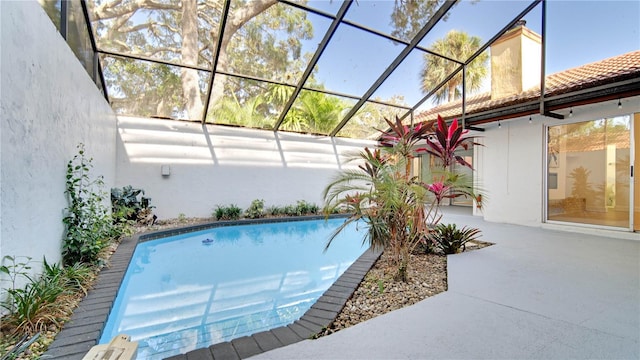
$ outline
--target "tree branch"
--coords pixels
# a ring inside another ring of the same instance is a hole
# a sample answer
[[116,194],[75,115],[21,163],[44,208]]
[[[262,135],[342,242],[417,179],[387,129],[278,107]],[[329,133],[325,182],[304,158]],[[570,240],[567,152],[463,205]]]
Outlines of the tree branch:
[[152,0],[136,0],[129,2],[122,6],[118,6],[122,3],[122,0],[115,0],[112,2],[107,2],[97,7],[93,11],[93,19],[98,20],[102,20],[116,18],[129,14],[135,13],[138,9],[163,10],[181,10],[181,3],[177,2],[168,4],[159,3]]
[[256,16],[264,11],[273,5],[277,3],[277,0],[256,0],[250,2],[248,6],[245,6],[235,11],[230,19],[228,19],[226,28],[225,29],[225,36],[231,36],[241,27]]
[[146,57],[152,57],[157,54],[161,52],[165,52],[180,53],[180,49],[173,47],[157,47],[159,48],[155,48],[150,51],[143,53],[142,55]]
[[133,15],[133,13],[129,13],[131,14],[124,15],[115,19],[114,24],[109,31],[109,33],[118,32],[120,32],[120,28],[126,24]]

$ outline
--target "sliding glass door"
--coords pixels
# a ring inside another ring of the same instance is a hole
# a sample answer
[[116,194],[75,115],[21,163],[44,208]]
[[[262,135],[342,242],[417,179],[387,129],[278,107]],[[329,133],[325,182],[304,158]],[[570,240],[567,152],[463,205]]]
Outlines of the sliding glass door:
[[590,121],[548,127],[547,158],[547,220],[625,228],[630,228],[631,218],[632,191],[631,172],[631,139],[632,117],[628,115]]
[[635,231],[640,232],[640,175],[637,173],[639,169],[638,165],[640,162],[640,113],[636,113],[634,116],[634,124],[633,128],[634,136],[635,153],[634,162],[634,184],[633,189],[634,197],[634,213],[633,222]]

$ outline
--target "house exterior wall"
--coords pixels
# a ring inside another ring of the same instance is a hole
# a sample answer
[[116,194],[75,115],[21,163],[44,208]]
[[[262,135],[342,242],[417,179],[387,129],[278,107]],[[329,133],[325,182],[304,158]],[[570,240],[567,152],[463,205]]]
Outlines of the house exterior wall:
[[[117,186],[122,187],[128,185],[145,190],[145,196],[150,197],[154,212],[160,219],[174,218],[182,214],[188,217],[209,217],[217,205],[225,206],[234,204],[246,210],[253,199],[264,199],[266,207],[295,204],[299,199],[322,205],[322,191],[339,169],[343,168],[349,153],[359,152],[366,146],[375,146],[373,141],[344,139],[267,131],[166,120],[137,118],[119,116],[118,121],[117,152]],[[169,165],[170,175],[162,176],[161,171],[163,165]]]
[[0,5],[1,55],[0,140],[1,153],[0,212],[1,229],[0,242],[0,256],[27,256],[33,259],[33,271],[39,274],[39,264],[45,255],[48,262],[52,263],[61,261],[61,248],[64,231],[62,220],[68,203],[65,194],[66,164],[77,152],[76,145],[85,143],[86,153],[94,159],[92,174],[103,176],[108,189],[115,179],[115,114],[37,1],[1,1]]
[[[546,166],[546,126],[587,121],[640,112],[640,97],[622,99],[622,109],[617,108],[617,99],[598,104],[587,105],[573,108],[573,116],[560,120],[537,115],[532,115],[532,124],[528,122],[528,116],[500,122],[501,128],[497,122],[485,125],[485,132],[477,133],[484,147],[476,147],[475,153],[477,186],[485,191],[486,195],[483,199],[483,207],[481,211],[475,210],[475,214],[488,221],[533,226],[540,226],[544,221],[544,209]],[[552,191],[551,197],[559,198],[570,192],[571,184],[559,182],[557,190]],[[556,112],[567,115],[570,109],[563,109]],[[566,223],[567,228],[577,224]],[[620,201],[621,205],[629,202]],[[635,129],[636,134],[640,129]]]
[[638,163],[640,163],[640,112],[636,112],[634,116],[634,125],[635,131],[634,136],[635,152],[634,156],[636,165],[635,169],[634,186],[635,191],[634,192],[634,230],[640,231],[640,175],[638,175],[639,168],[638,167]]
[[487,221],[509,223],[532,226],[538,226],[542,220],[542,172],[543,152],[542,140],[544,129],[543,124],[539,122],[528,123],[528,117],[512,121],[503,121],[500,128],[496,122],[485,127],[485,132],[480,135],[484,146],[477,154],[479,162],[476,172],[480,188],[486,192],[483,202],[482,214]]

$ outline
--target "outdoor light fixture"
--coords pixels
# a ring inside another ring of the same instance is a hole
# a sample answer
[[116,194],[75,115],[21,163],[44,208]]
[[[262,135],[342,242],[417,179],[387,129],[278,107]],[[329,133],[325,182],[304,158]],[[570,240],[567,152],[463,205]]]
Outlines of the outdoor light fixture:
[[498,128],[501,128],[501,124],[502,123],[498,122]]
[[532,122],[532,118],[530,115],[528,122],[529,120],[529,124],[533,123]]
[[617,105],[620,110],[622,108],[622,104],[620,98]]
[[573,111],[571,107],[569,114],[569,117],[572,117],[573,115]]

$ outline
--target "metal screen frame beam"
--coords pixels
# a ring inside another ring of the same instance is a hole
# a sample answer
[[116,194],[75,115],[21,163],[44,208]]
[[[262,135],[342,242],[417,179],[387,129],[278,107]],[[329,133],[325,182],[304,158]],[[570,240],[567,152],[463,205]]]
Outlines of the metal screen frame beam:
[[444,4],[440,7],[427,23],[414,37],[409,45],[407,45],[373,84],[362,97],[351,109],[338,125],[330,134],[332,137],[336,135],[357,112],[390,75],[395,70],[426,35],[447,13],[458,0],[446,0]]
[[[247,75],[233,73],[225,71],[217,71],[217,75],[218,74],[229,76],[236,78],[246,79],[261,82],[277,85],[281,85],[293,88],[296,86],[290,84],[275,80],[266,79],[259,77]],[[302,86],[302,90],[312,91],[320,93],[330,95],[347,98],[355,100],[359,100],[361,98],[358,96],[352,95],[324,89],[316,89]],[[382,105],[391,106],[409,110],[410,107],[403,105],[398,105],[389,103],[384,101],[374,100],[370,100],[370,102]]]
[[539,113],[542,114],[545,112],[545,107],[544,100],[546,89],[545,81],[546,75],[546,1],[542,0],[542,5],[541,44],[541,51],[540,58],[541,56],[540,79],[540,94]]
[[204,126],[207,117],[216,73],[219,57],[220,52],[228,15],[230,8],[230,4],[231,0],[225,0],[223,9],[220,20],[218,35],[218,42],[217,40],[214,56],[212,60],[212,68],[207,71],[211,71],[211,75],[207,89],[206,96],[201,122]]
[[545,97],[546,95],[546,0],[541,0],[542,4],[541,19],[542,24],[541,29],[541,50],[540,87],[539,112],[542,115],[553,118],[562,120],[566,117],[561,114],[552,112],[547,110],[546,107]]
[[97,45],[91,24],[91,21],[88,10],[88,5],[86,4],[86,0],[80,0],[80,4],[83,12],[84,19],[87,26],[87,30],[94,55],[94,83],[96,77],[99,77],[101,83],[101,87],[103,91],[103,95],[107,101],[109,100],[108,93],[102,69],[102,65],[100,61],[99,53]]
[[[469,64],[483,52],[492,45],[492,44],[509,30],[520,20],[538,5],[539,3],[545,0],[534,0],[510,22],[505,26],[471,56],[464,63],[465,66]],[[435,88],[413,106],[411,111],[414,111],[433,95],[462,69],[458,68]],[[463,102],[462,106],[464,110],[466,106],[464,102],[467,88],[463,87]],[[401,120],[405,119],[409,113],[407,113],[401,117]]]
[[352,0],[345,0],[342,5],[333,21],[329,27],[312,58],[306,68],[294,91],[282,110],[274,127],[274,131],[278,131],[293,104],[302,90],[305,84],[319,60],[342,21],[352,3]]
[[66,42],[67,42],[68,36],[68,29],[69,7],[69,1],[72,1],[70,0],[61,0],[60,5],[60,27],[59,31],[65,41]]
[[[343,23],[368,33],[382,37],[388,40],[402,44],[408,46],[412,43],[401,39],[370,28],[354,22],[349,20],[343,20]],[[463,64],[463,62],[438,53],[423,47],[418,44],[415,48],[423,51],[432,55],[443,58],[449,61],[459,64]]]
[[174,63],[169,61],[151,58],[143,56],[135,55],[130,55],[123,53],[114,51],[106,50],[98,50],[95,52],[102,54],[114,57],[126,58],[127,59],[144,61],[154,63],[166,65],[175,67],[186,68],[201,71],[207,72],[211,72],[211,69],[192,65]]
[[[432,96],[443,86],[448,82],[463,69],[464,65],[461,65],[448,76],[437,86],[426,95],[411,108],[409,112],[408,112],[399,119],[404,120],[408,115],[416,111],[419,106],[420,106],[427,100]],[[465,91],[463,88],[463,93]]]

